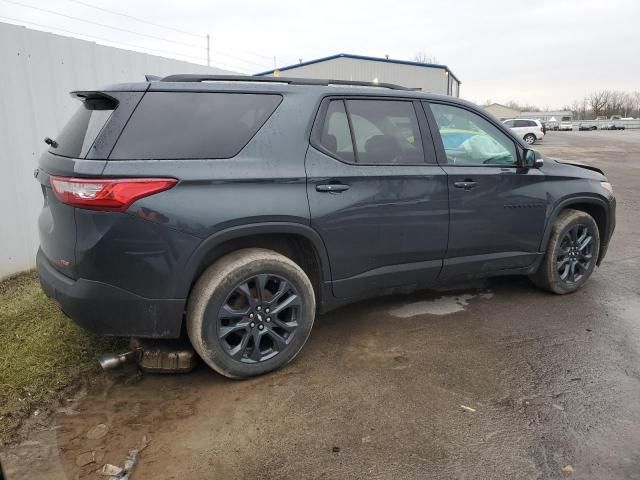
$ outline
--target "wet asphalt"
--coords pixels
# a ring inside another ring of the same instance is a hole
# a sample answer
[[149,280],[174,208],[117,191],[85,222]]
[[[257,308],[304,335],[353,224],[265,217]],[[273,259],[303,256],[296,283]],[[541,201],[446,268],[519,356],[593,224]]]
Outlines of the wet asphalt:
[[[228,380],[204,368],[187,375],[147,375],[139,379],[131,369],[104,376],[64,405],[50,418],[34,426],[27,441],[4,452],[2,459],[9,478],[104,478],[94,472],[105,463],[122,464],[128,452],[146,437],[150,444],[140,455],[133,479],[289,479],[312,478],[341,479],[640,479],[640,213],[640,131],[598,132],[550,132],[536,148],[548,155],[590,163],[605,170],[618,198],[618,225],[606,259],[583,289],[569,296],[556,296],[536,289],[524,278],[510,277],[485,280],[448,289],[375,299],[343,308],[320,318],[303,352],[285,369],[263,377],[241,382]],[[100,422],[109,430],[100,438],[88,439],[86,433]],[[88,452],[96,461],[80,467]]]

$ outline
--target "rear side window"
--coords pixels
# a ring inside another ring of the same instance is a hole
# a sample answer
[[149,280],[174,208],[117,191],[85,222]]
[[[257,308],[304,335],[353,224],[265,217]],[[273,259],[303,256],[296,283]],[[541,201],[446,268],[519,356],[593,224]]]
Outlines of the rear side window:
[[328,106],[319,141],[323,147],[344,161],[370,165],[381,164],[421,164],[425,162],[419,126],[414,106],[411,101],[391,100],[349,99],[345,100],[332,100]]
[[422,144],[418,122],[413,103],[408,101],[370,100],[347,100],[346,104],[353,131],[357,154],[357,163],[370,164],[413,164],[424,163]]
[[55,139],[57,143],[57,147],[51,147],[49,151],[57,155],[76,158],[84,158],[100,132],[115,109],[117,105],[116,101],[104,98],[95,98],[93,99],[86,99],[67,123],[63,129]]
[[149,92],[144,97],[132,116],[111,154],[110,159],[204,159],[229,158],[237,155],[258,131],[282,101],[281,95],[268,94],[220,93],[198,92]]

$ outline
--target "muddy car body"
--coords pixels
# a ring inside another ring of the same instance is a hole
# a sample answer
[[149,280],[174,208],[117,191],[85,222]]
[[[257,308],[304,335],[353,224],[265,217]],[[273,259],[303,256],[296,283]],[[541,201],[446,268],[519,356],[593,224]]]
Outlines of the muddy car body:
[[319,80],[178,76],[152,82],[115,85],[95,91],[73,93],[82,103],[76,115],[41,158],[37,175],[45,201],[39,221],[41,245],[36,262],[44,291],[77,323],[99,334],[174,339],[188,334],[198,353],[211,367],[232,378],[262,374],[286,364],[300,351],[311,329],[315,315],[365,297],[475,277],[511,274],[531,275],[536,284],[556,293],[568,293],[580,287],[603,258],[615,225],[615,200],[605,176],[595,168],[544,159],[501,123],[467,101],[390,86],[349,84]]

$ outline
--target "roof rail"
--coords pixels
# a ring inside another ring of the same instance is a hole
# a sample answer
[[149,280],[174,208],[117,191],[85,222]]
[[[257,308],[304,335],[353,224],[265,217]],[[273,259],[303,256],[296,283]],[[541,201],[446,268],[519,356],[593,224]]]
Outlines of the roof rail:
[[248,82],[271,83],[284,83],[292,85],[306,85],[321,86],[336,85],[359,86],[388,88],[394,90],[418,90],[393,84],[371,82],[323,79],[280,77],[272,77],[241,75],[211,75],[189,74],[178,74],[164,77],[159,81],[166,82],[202,82],[209,81],[232,82]]

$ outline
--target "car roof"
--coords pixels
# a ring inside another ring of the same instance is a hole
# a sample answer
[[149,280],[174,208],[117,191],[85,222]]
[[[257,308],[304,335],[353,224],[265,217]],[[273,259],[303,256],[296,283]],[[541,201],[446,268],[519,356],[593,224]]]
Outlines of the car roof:
[[[394,85],[388,87],[384,84],[352,84],[348,82],[322,79],[296,79],[302,83],[285,83],[294,79],[283,78],[281,84],[276,77],[253,77],[247,76],[239,80],[215,79],[213,75],[211,80],[198,81],[172,80],[177,77],[189,77],[185,75],[173,75],[165,78],[168,80],[112,84],[105,86],[97,90],[105,92],[114,91],[164,91],[197,92],[241,92],[295,94],[322,96],[331,95],[361,95],[387,97],[399,97],[450,102],[468,106],[478,109],[477,105],[455,97],[419,91]],[[330,82],[341,82],[336,84]]]

